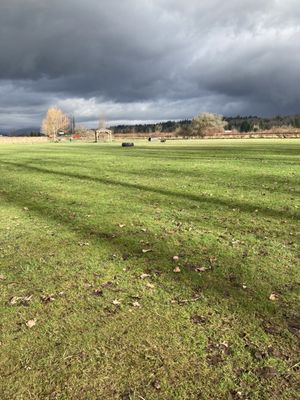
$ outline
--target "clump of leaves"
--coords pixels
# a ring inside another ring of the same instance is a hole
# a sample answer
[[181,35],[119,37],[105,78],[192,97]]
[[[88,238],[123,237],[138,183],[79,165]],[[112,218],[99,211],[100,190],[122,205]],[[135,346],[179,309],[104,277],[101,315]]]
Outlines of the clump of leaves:
[[20,296],[22,297],[15,296],[11,298],[9,302],[11,306],[12,305],[21,305],[28,306],[33,297],[33,295],[29,295],[31,296]]
[[279,295],[277,293],[273,292],[269,297],[270,300],[273,301],[278,301],[279,299]]

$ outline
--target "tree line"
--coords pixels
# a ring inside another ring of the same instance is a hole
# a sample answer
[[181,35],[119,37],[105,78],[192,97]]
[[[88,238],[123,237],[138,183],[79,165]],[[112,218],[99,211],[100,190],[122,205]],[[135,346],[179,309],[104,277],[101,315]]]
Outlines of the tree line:
[[[274,128],[280,128],[284,127],[295,128],[300,128],[300,115],[283,117],[279,116],[272,118],[263,118],[255,116],[251,116],[243,117],[239,116],[233,117],[224,117],[221,115],[204,112],[196,116],[191,120],[172,121],[162,122],[154,124],[122,125],[112,127],[114,133],[128,134],[141,133],[145,134],[171,132],[178,136],[204,136],[207,134],[213,134],[222,133],[226,129],[230,131],[247,132],[267,130]],[[56,107],[50,107],[42,123],[42,132],[50,138],[56,140],[57,136],[61,134],[72,134],[76,131],[74,118],[69,118],[63,111]]]
[[[280,116],[270,117],[246,116],[224,117],[223,119],[226,123],[226,129],[229,130],[241,132],[251,132],[269,130],[276,128],[288,127],[295,128],[300,128],[300,114],[290,116]],[[149,133],[160,132],[164,133],[169,132],[176,132],[185,136],[193,135],[193,120],[185,119],[186,120],[161,122],[156,124],[122,125],[113,126],[114,133]]]

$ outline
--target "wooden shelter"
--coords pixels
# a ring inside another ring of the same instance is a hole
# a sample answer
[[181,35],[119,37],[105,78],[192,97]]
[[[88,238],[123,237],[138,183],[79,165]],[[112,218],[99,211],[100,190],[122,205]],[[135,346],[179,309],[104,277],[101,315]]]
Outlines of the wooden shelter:
[[102,141],[106,142],[110,142],[112,141],[112,137],[113,133],[112,131],[106,128],[100,128],[96,130],[95,131],[95,142]]

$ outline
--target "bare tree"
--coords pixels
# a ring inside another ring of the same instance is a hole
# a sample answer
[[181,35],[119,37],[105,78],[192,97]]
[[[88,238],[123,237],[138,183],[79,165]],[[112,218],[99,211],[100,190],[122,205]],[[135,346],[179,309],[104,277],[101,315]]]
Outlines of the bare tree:
[[227,122],[223,120],[223,116],[216,114],[215,114],[204,112],[195,117],[192,121],[192,134],[196,136],[203,136],[207,133],[220,133],[224,132],[224,129],[227,124]]
[[70,124],[70,120],[59,108],[55,107],[52,107],[48,109],[47,114],[42,123],[42,132],[52,139],[55,140],[57,135],[59,131],[65,131],[69,128]]

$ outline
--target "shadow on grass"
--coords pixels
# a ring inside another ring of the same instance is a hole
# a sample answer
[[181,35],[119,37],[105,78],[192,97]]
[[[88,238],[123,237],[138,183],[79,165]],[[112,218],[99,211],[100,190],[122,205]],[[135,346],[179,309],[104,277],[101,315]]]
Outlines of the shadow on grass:
[[[258,167],[251,173],[247,173],[247,170],[243,171],[242,180],[236,180],[232,169],[222,171],[222,179],[227,177],[228,183],[226,184],[226,178],[224,185],[229,188],[238,189],[249,191],[249,186],[254,187],[257,191],[270,193],[279,192],[285,194],[298,195],[300,191],[296,189],[300,182],[295,172],[284,177],[277,174],[268,173],[265,169]],[[195,171],[195,167],[187,169],[182,168],[178,169],[171,168],[170,166],[164,167],[165,161],[162,156],[162,163],[156,163],[146,170],[136,167],[136,170],[131,169],[126,171],[126,175],[130,175],[140,177],[154,178],[163,176],[165,178],[170,177],[174,178],[179,177],[183,177],[199,179],[204,178],[206,171],[202,171],[203,163],[199,164],[199,168]],[[55,154],[47,157],[43,159],[43,163],[44,167],[51,167],[49,171],[53,171],[53,167],[57,167],[64,170],[69,167],[72,169],[77,167],[81,169],[90,169],[90,163],[86,166],[79,160],[75,160],[71,152],[70,158],[58,159]],[[40,155],[37,154],[37,157],[26,157],[22,164],[31,167],[35,167],[35,163],[40,164]],[[103,152],[103,148],[101,148],[101,155],[114,156],[117,149],[113,148],[111,152]],[[98,154],[93,146],[92,154],[97,160]],[[111,161],[107,158],[108,164],[105,169],[109,170]],[[91,161],[91,153],[89,149],[89,161]],[[119,156],[126,155],[126,153],[118,153]],[[298,162],[291,163],[296,167]],[[205,160],[199,157],[199,161]],[[217,171],[212,171],[212,173],[217,173]],[[227,161],[228,158],[223,161]]]
[[257,210],[266,216],[281,219],[285,219],[300,220],[300,216],[297,212],[293,212],[281,210],[276,210],[255,204],[251,204],[231,199],[222,199],[204,195],[197,195],[189,193],[179,192],[173,192],[175,191],[159,188],[151,187],[139,184],[119,181],[107,178],[94,177],[77,173],[73,173],[51,170],[34,166],[30,166],[25,164],[5,161],[5,165],[17,167],[21,169],[50,175],[72,178],[82,181],[89,181],[106,185],[112,185],[118,187],[123,187],[127,189],[139,190],[154,193],[173,198],[193,201],[199,203],[205,203],[213,206],[224,207],[231,209],[235,208],[247,213],[253,213]]
[[[230,171],[222,171],[222,178],[224,181],[224,187],[227,187],[242,190],[249,192],[250,188],[260,192],[277,193],[292,195],[300,194],[300,191],[295,188],[300,184],[296,173],[294,177],[288,176],[284,178],[280,176],[273,174],[260,173],[258,172],[251,174],[243,172],[243,181],[237,181],[232,170]],[[168,168],[162,171],[161,168],[161,164],[156,168],[143,169],[142,171],[126,171],[126,174],[138,177],[154,178],[158,178],[162,177],[175,179],[176,178],[185,178],[201,179],[205,178],[207,171],[197,170],[199,171],[189,170],[179,170]]]
[[[123,233],[115,236],[112,234],[117,228],[110,222],[105,221],[104,228],[100,229],[98,224],[104,222],[99,220],[95,226],[85,219],[80,221],[72,220],[64,207],[59,206],[59,200],[54,194],[34,196],[34,193],[39,193],[39,186],[27,185],[18,180],[15,183],[15,190],[12,185],[13,181],[9,179],[2,179],[3,190],[1,196],[3,202],[22,208],[26,207],[36,216],[45,221],[51,221],[62,225],[67,230],[74,233],[79,240],[91,240],[95,245],[104,244],[110,254],[117,253],[121,255],[130,252],[131,261],[146,260],[150,270],[154,265],[161,270],[165,278],[182,284],[193,291],[198,289],[205,290],[206,295],[215,297],[219,299],[230,298],[232,307],[236,311],[236,306],[260,313],[268,317],[274,313],[274,308],[262,301],[264,290],[264,283],[258,280],[250,292],[242,291],[242,279],[243,271],[242,266],[235,274],[235,281],[228,279],[231,270],[227,267],[214,269],[209,274],[200,275],[191,270],[186,270],[183,274],[177,275],[173,273],[172,259],[173,255],[177,254],[178,248],[166,240],[158,241],[156,236],[152,232],[147,232],[147,241],[155,244],[153,252],[146,255],[142,254],[139,239],[144,237],[137,234],[127,235]],[[213,248],[206,247],[207,256],[215,251],[219,245],[221,255],[224,250],[220,244],[215,243]],[[52,175],[57,173],[34,167],[28,169],[44,174]],[[80,209],[81,203],[73,201],[73,209]],[[77,179],[86,179],[71,174],[66,174]],[[106,184],[106,179],[99,182]],[[164,196],[170,193],[163,191]],[[136,185],[129,187],[135,189]],[[171,196],[175,195],[171,191]]]
[[[116,148],[110,148],[114,153],[118,150],[118,155],[130,156],[131,157],[153,158],[155,159],[160,158],[166,160],[170,159],[179,160],[195,160],[216,159],[219,161],[226,161],[230,160],[245,161],[281,162],[289,164],[294,164],[299,156],[300,145],[298,148],[293,144],[286,144],[272,143],[272,145],[253,143],[231,143],[224,145],[220,144],[216,144],[212,146],[206,144],[202,145],[198,143],[190,146],[185,144],[174,146],[160,146],[138,145],[136,149],[128,149],[124,150]],[[109,149],[105,148],[107,155]]]

